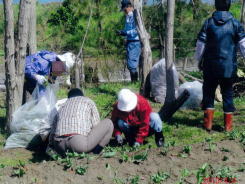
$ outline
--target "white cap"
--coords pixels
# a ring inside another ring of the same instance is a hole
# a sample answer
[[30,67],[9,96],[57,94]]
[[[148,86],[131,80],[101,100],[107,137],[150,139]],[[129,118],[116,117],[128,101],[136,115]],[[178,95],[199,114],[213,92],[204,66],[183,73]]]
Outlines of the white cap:
[[58,58],[65,64],[66,68],[67,72],[68,71],[74,66],[75,62],[75,55],[73,53],[69,52],[66,53],[62,55],[57,55]]
[[118,95],[118,102],[117,106],[120,111],[130,112],[131,111],[137,106],[137,95],[128,89],[124,89],[120,90],[120,91]]

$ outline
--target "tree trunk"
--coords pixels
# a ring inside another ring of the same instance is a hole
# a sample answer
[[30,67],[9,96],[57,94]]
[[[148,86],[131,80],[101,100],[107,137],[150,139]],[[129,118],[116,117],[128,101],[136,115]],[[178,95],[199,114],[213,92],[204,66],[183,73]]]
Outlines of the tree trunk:
[[242,4],[241,17],[241,22],[244,26],[245,28],[245,0],[243,0]]
[[[12,5],[12,0],[4,0],[5,24],[5,51],[6,85],[7,93],[6,97],[7,107],[7,122],[6,126],[9,130],[9,125],[12,120],[12,115],[15,110],[22,104],[23,91],[24,75],[24,71],[26,52],[26,48],[28,37],[28,21],[30,6],[30,0],[21,0],[19,8],[18,29],[18,35],[15,41],[14,38],[14,21]],[[17,45],[15,47],[14,41]]]
[[28,53],[27,51],[28,55],[29,55],[33,54],[37,52],[37,48],[36,31],[36,0],[31,0],[30,9],[29,23],[28,38]]
[[7,113],[6,111],[7,121],[6,128],[9,128],[9,122],[11,121],[12,117],[11,117],[16,108],[15,100],[17,95],[15,89],[16,85],[15,74],[15,54],[14,33],[14,17],[13,13],[12,0],[4,0],[3,2],[4,6],[5,36],[5,73],[6,79],[5,83],[6,87],[6,97]]
[[175,0],[168,0],[167,3],[167,7],[168,7],[167,11],[168,11],[167,15],[166,34],[166,44],[165,55],[166,59],[167,85],[167,89],[166,102],[171,102],[175,100],[175,93],[174,82],[174,78],[172,70],[173,63],[174,57],[174,46],[173,42],[174,28],[174,20],[175,4]]
[[135,11],[134,9],[134,13],[136,21],[137,26],[137,30],[139,34],[140,40],[142,44],[142,58],[140,66],[140,71],[141,85],[140,92],[143,96],[146,92],[145,91],[145,85],[146,79],[152,67],[152,53],[150,45],[150,36],[146,30],[143,20],[142,14],[141,9],[142,11],[142,1],[140,0],[134,0],[132,1]]

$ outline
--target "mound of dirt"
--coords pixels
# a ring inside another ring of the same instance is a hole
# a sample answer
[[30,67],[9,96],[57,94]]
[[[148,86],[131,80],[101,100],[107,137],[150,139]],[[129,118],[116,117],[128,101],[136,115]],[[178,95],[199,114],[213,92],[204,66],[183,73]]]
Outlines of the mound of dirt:
[[112,158],[105,158],[93,156],[93,159],[79,159],[72,161],[78,166],[83,166],[88,167],[86,173],[82,176],[77,174],[72,170],[64,170],[64,165],[60,164],[56,161],[43,161],[40,163],[30,164],[25,167],[26,174],[19,178],[11,176],[13,172],[13,168],[9,167],[8,168],[0,169],[1,174],[0,179],[0,183],[5,184],[13,184],[20,183],[31,184],[35,183],[42,184],[58,184],[62,183],[67,184],[79,184],[84,183],[91,184],[132,183],[132,178],[139,175],[139,184],[144,184],[153,183],[151,176],[155,174],[159,171],[168,173],[170,177],[162,183],[173,184],[180,180],[182,169],[188,169],[191,173],[185,178],[183,183],[192,184],[196,184],[197,182],[195,171],[205,163],[211,164],[213,168],[220,168],[225,166],[232,168],[234,174],[238,175],[237,180],[239,184],[245,184],[245,172],[237,172],[243,162],[245,162],[245,158],[244,147],[239,142],[226,140],[216,143],[216,144],[212,151],[209,150],[210,146],[207,142],[193,145],[190,154],[186,156],[180,156],[184,146],[174,147],[170,147],[166,155],[165,153],[164,155],[163,148],[149,149],[147,159],[137,164],[129,161],[120,163],[120,152]]

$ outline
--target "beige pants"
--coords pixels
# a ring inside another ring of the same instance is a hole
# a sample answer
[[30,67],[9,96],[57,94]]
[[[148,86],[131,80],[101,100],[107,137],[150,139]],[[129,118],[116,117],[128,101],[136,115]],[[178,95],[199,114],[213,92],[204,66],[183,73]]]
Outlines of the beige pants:
[[106,119],[102,121],[96,126],[95,126],[87,136],[81,135],[75,135],[67,137],[61,137],[63,136],[55,137],[54,136],[53,143],[54,149],[59,153],[64,155],[66,151],[70,151],[79,153],[92,151],[97,145],[103,147],[108,144],[112,136],[113,130],[114,129],[112,121],[108,119]]

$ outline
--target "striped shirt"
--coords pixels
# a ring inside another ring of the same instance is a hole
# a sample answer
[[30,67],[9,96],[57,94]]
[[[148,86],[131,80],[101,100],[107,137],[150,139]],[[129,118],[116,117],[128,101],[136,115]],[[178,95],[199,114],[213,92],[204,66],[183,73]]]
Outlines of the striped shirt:
[[68,99],[64,105],[60,108],[56,117],[54,120],[53,129],[51,130],[51,134],[56,134],[54,135],[59,136],[71,134],[78,134],[82,135],[87,136],[93,127],[97,125],[100,121],[100,118],[99,113],[95,104],[92,100],[86,97],[84,97],[78,96],[80,97],[75,97]]

